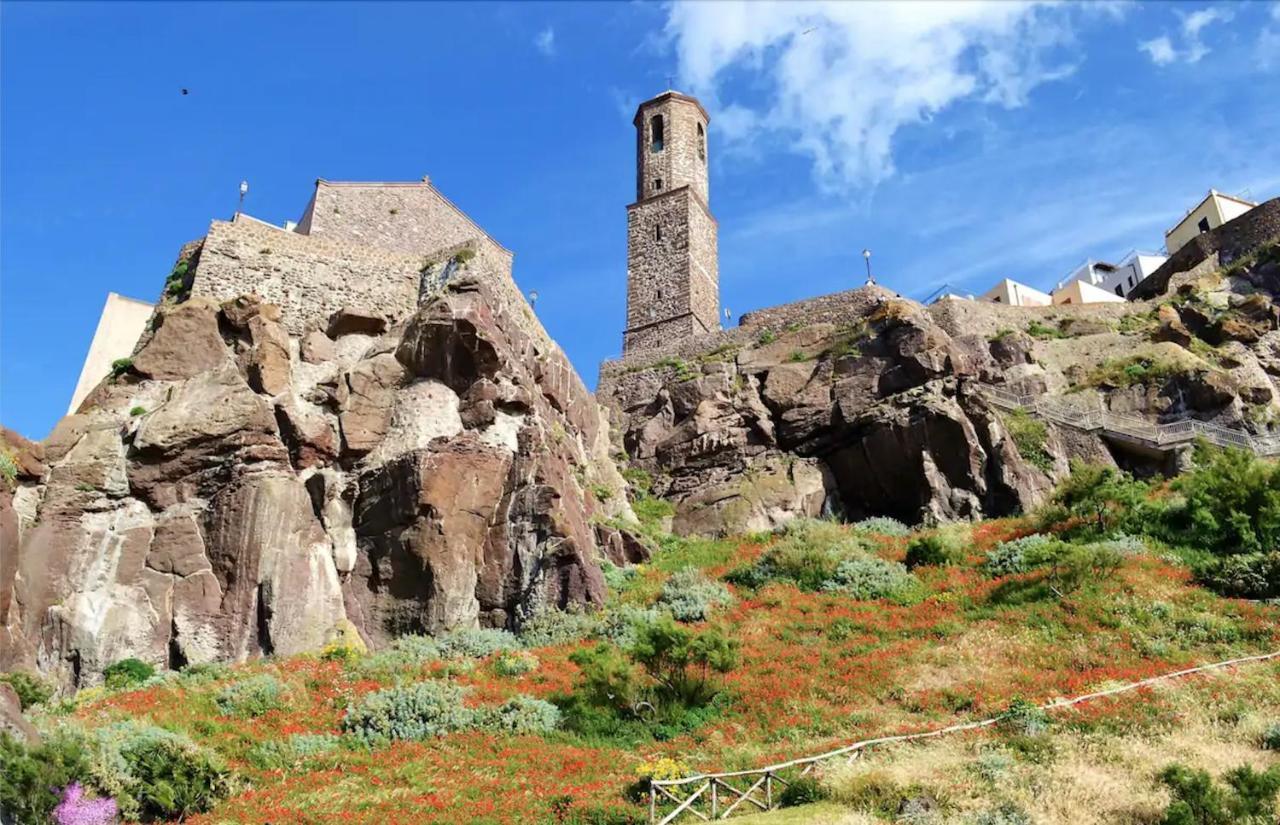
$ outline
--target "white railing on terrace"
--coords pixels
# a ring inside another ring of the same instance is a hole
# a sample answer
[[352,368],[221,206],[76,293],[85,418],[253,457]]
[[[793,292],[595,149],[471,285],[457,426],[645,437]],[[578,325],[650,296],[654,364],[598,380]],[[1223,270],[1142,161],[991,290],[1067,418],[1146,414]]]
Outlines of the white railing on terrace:
[[1184,444],[1200,438],[1218,446],[1245,449],[1264,456],[1280,455],[1280,435],[1256,435],[1191,418],[1161,423],[1153,423],[1141,417],[1116,413],[1100,408],[1083,408],[1059,397],[1020,395],[1000,388],[986,387],[982,391],[995,405],[1008,409],[1021,409],[1053,422],[1088,431],[1101,430],[1159,447]]

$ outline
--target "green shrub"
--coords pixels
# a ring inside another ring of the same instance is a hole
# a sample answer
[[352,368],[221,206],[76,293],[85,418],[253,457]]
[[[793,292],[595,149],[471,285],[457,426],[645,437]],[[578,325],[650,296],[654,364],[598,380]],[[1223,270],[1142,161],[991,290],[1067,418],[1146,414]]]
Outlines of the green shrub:
[[75,781],[83,781],[89,774],[88,756],[82,743],[78,738],[59,733],[46,737],[41,745],[29,749],[7,733],[0,731],[0,809],[19,823],[48,823],[53,810],[60,801],[59,790]]
[[688,567],[677,571],[664,583],[658,600],[659,604],[667,608],[678,621],[687,622],[706,620],[716,608],[727,606],[733,602],[733,597],[724,585],[709,578],[696,568]]
[[1143,520],[1135,517],[1146,495],[1147,485],[1132,478],[1129,474],[1110,466],[1072,461],[1070,475],[1059,484],[1051,500],[1065,517],[1080,520],[1084,530],[1103,536],[1132,522],[1141,528]]
[[1033,319],[1027,326],[1027,331],[1031,336],[1041,340],[1057,339],[1069,337],[1058,327],[1052,327]]
[[1046,473],[1052,466],[1052,458],[1045,446],[1048,436],[1047,424],[1021,409],[1016,409],[1003,414],[1003,423],[1014,443],[1020,456],[1029,463]]
[[127,720],[91,732],[93,755],[92,771],[94,783],[101,792],[115,797],[124,819],[175,819],[206,811],[235,788],[235,779],[219,755],[192,742],[186,735]]
[[757,344],[762,346],[770,344],[777,340],[777,334],[770,329],[765,329],[757,336]]
[[260,769],[269,770],[277,770],[291,767],[310,758],[332,752],[340,747],[341,739],[337,734],[294,734],[283,740],[269,740],[256,745],[247,755],[249,762]]
[[859,600],[906,598],[918,585],[918,580],[901,564],[884,560],[873,556],[851,558],[840,562],[830,578],[823,582],[822,589],[831,592],[838,592]]
[[1188,369],[1181,364],[1145,356],[1130,356],[1130,357],[1108,359],[1091,373],[1088,379],[1090,385],[1123,388],[1137,385],[1159,387],[1171,380],[1187,373]]
[[230,675],[231,671],[226,664],[214,662],[194,663],[183,666],[178,675],[179,681],[186,685],[194,686],[211,684]]
[[555,729],[561,721],[561,712],[556,706],[547,701],[523,695],[516,695],[498,707],[478,709],[475,713],[475,726],[483,730],[501,734],[522,735],[548,732]]
[[1256,553],[1280,549],[1280,465],[1259,459],[1245,450],[1217,449],[1202,445],[1195,451],[1195,468],[1175,480],[1173,486],[1185,499],[1183,506],[1170,509],[1167,515],[1171,528],[1181,533],[1186,543],[1203,546],[1218,554]]
[[754,565],[735,571],[726,579],[733,583],[749,587],[757,587],[766,582],[776,580],[791,582],[801,589],[812,591],[822,589],[825,583],[833,579],[840,564],[846,560],[866,556],[872,548],[868,540],[849,533],[836,523],[812,519],[796,519],[786,525],[783,537],[764,552]]
[[784,808],[815,803],[826,799],[828,795],[824,787],[815,777],[806,775],[794,780],[784,788],[779,797],[778,805]]
[[0,674],[0,682],[8,683],[14,690],[18,698],[22,710],[26,710],[32,706],[46,702],[54,695],[54,685],[37,675],[21,671]]
[[395,740],[422,740],[471,727],[474,722],[474,711],[463,704],[464,690],[448,681],[428,680],[385,689],[367,694],[356,704],[348,707],[341,723],[342,730],[364,744],[372,746]]
[[1280,550],[1271,552],[1229,556],[1215,560],[1197,569],[1197,577],[1200,582],[1216,592],[1225,596],[1254,599],[1280,598]]
[[1021,698],[1015,698],[1000,716],[997,725],[1001,731],[1018,736],[1038,736],[1048,730],[1049,720],[1047,714],[1042,708]]
[[135,687],[144,683],[155,674],[155,669],[152,665],[135,658],[128,658],[116,662],[104,669],[103,673],[105,684],[108,689],[119,689]]
[[603,640],[622,649],[629,649],[635,642],[637,627],[656,621],[663,615],[663,611],[655,607],[644,607],[628,604],[621,604],[609,610],[604,616],[597,634]]
[[1027,572],[1039,565],[1046,554],[1046,548],[1060,542],[1052,537],[1040,534],[1032,534],[1015,539],[1001,542],[987,553],[985,568],[989,575],[998,577]]
[[130,409],[129,414],[132,417],[136,417],[141,416],[146,414],[147,412],[146,408],[141,406],[135,406]]
[[240,718],[256,718],[284,706],[286,697],[285,687],[277,678],[269,674],[257,674],[225,686],[216,696],[215,703],[220,714]]
[[537,612],[520,627],[518,635],[520,643],[527,647],[542,647],[563,644],[590,637],[597,631],[600,621],[598,615],[577,611],[571,611],[549,608]]
[[1269,726],[1263,733],[1261,739],[1261,747],[1266,750],[1275,751],[1280,751],[1280,721]]
[[440,657],[446,659],[477,659],[486,657],[500,651],[519,649],[519,642],[513,634],[504,630],[488,628],[464,628],[451,631],[437,638],[436,642],[440,653]]
[[640,496],[632,501],[632,509],[643,528],[651,530],[659,528],[664,520],[673,516],[675,511],[674,506],[669,502],[660,498],[649,496]]
[[494,672],[498,675],[508,677],[520,676],[535,671],[539,666],[538,658],[528,651],[504,651],[495,656],[492,664]]
[[890,517],[870,517],[850,525],[850,529],[859,533],[896,537],[903,537],[908,535],[912,532],[912,528],[898,520]]
[[973,825],[1034,825],[1034,821],[1022,808],[1011,802],[1005,802],[996,806],[985,809],[976,813],[969,822]]
[[0,446],[0,482],[3,482],[4,486],[11,489],[16,485],[19,469],[16,457],[6,448]]
[[114,381],[131,371],[133,362],[131,358],[127,357],[113,360],[111,364],[111,369],[109,374],[109,378]]
[[949,566],[961,563],[965,560],[963,551],[955,542],[942,535],[933,534],[914,538],[908,545],[904,562],[907,569],[912,570],[922,566]]
[[1168,787],[1174,799],[1167,808],[1161,821],[1162,825],[1268,825],[1275,822],[1276,796],[1280,789],[1280,765],[1274,765],[1265,772],[1256,772],[1251,766],[1243,765],[1227,773],[1224,787],[1216,783],[1206,771],[1190,769],[1174,763],[1164,769],[1159,776],[1160,781]]

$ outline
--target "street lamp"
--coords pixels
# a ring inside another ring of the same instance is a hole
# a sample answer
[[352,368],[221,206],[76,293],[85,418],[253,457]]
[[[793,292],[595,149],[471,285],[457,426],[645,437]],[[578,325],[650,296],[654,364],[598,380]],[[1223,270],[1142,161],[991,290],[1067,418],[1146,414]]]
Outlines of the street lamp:
[[539,294],[537,290],[531,290],[528,297],[532,308],[536,310],[536,304],[539,297]]
[[867,285],[874,285],[875,281],[872,275],[870,261],[872,252],[868,249],[863,249],[862,254],[865,260],[867,273]]
[[728,325],[732,314],[729,308],[725,307],[723,310],[723,315],[725,320],[725,324]]
[[242,211],[244,200],[249,188],[247,180],[241,180],[239,187],[239,204],[237,209],[237,213]]

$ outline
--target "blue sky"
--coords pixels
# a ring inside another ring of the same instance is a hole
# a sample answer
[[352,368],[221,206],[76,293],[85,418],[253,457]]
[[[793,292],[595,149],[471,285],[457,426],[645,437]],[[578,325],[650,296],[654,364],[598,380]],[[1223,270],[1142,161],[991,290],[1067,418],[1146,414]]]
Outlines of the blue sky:
[[42,438],[65,409],[107,291],[153,300],[180,245],[233,211],[240,179],[252,185],[245,211],[274,223],[299,217],[316,178],[410,180],[426,174],[515,254],[520,287],[539,290],[538,313],[592,385],[599,360],[619,352],[624,311],[625,207],[634,197],[632,112],[639,101],[675,84],[702,97],[711,111],[711,205],[720,225],[722,303],[735,313],[854,286],[862,278],[861,248],[870,246],[878,278],[908,295],[921,297],[944,283],[975,291],[1004,276],[1047,287],[1085,257],[1105,258],[1162,244],[1162,232],[1211,187],[1264,199],[1280,193],[1280,4],[904,4],[467,4],[79,4],[5,2],[0,9],[0,423]]

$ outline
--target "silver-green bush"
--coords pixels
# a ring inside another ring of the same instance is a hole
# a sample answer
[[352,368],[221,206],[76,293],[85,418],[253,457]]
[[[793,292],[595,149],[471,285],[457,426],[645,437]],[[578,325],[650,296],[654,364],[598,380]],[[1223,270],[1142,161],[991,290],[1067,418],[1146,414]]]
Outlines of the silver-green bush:
[[918,584],[918,580],[902,564],[888,561],[872,556],[849,558],[839,563],[832,576],[823,583],[822,590],[842,593],[861,600],[903,597],[909,594]]
[[695,568],[685,568],[676,572],[664,583],[658,601],[660,605],[665,606],[678,621],[687,622],[706,620],[716,608],[727,606],[732,603],[733,597],[724,585],[711,579]]
[[286,695],[285,686],[274,676],[265,673],[248,677],[224,686],[214,699],[220,714],[240,718],[256,718],[284,706]]

